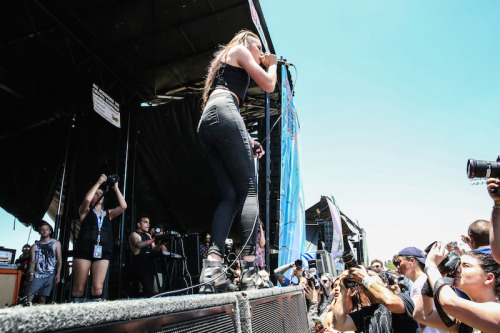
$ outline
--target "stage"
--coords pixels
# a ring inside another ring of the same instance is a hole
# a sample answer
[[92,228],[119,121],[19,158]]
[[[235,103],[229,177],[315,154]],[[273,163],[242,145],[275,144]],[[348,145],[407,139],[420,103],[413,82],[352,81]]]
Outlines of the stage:
[[44,332],[51,331],[80,332],[266,332],[304,333],[308,331],[307,311],[303,287],[294,286],[282,288],[278,287],[253,291],[207,295],[194,295],[144,299],[133,299],[97,302],[42,305],[23,307],[7,308],[0,310],[0,332]]

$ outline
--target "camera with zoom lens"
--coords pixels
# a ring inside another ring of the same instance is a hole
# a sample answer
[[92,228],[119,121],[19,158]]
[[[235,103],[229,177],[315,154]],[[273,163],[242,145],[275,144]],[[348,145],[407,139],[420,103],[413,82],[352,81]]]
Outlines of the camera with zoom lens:
[[[467,163],[467,175],[469,179],[478,178],[500,178],[500,156],[498,156],[496,161],[484,161],[469,159]],[[498,188],[494,188],[489,191],[494,195],[499,195]]]
[[110,186],[110,187],[114,186],[114,184],[119,182],[120,181],[120,177],[116,174],[115,174],[108,176],[106,181],[106,185]]
[[[345,266],[345,268],[353,268],[357,266],[358,266],[358,264],[353,252],[350,246],[347,236],[344,236],[343,239],[345,250],[342,254],[341,258]],[[357,282],[346,279],[344,279],[344,285],[348,288],[353,288],[358,286]]]
[[[443,259],[441,263],[439,263],[438,268],[441,274],[445,274],[450,277],[453,277],[461,263],[460,256],[453,252],[450,252],[447,257]],[[429,253],[432,248],[436,242],[432,242],[429,246],[425,248],[424,252]]]
[[319,289],[320,287],[319,279],[318,279],[317,275],[317,271],[316,260],[308,260],[308,264],[309,268],[308,272],[305,276],[308,282],[308,284],[313,285],[315,289]]

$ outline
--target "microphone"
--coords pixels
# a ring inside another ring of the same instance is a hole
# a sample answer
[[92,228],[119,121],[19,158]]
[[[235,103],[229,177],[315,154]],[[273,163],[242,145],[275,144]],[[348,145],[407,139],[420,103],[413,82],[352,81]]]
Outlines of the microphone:
[[293,64],[289,62],[285,59],[282,58],[284,57],[279,57],[281,58],[277,60],[277,63],[280,65],[290,66],[291,64],[293,67]]

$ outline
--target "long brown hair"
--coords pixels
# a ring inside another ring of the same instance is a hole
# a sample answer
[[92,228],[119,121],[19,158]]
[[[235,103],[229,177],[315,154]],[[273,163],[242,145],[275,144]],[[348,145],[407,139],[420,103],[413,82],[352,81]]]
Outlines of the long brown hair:
[[229,43],[225,45],[220,45],[218,51],[215,52],[213,59],[208,67],[203,96],[203,109],[207,102],[210,89],[214,81],[215,76],[218,67],[222,59],[233,46],[240,45],[247,45],[248,38],[254,38],[260,40],[258,36],[252,32],[248,30],[242,30],[237,33]]

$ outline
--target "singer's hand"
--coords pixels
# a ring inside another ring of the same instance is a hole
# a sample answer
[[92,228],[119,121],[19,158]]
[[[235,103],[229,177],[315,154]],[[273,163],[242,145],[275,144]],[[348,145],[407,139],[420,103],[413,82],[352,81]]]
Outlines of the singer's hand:
[[260,143],[256,141],[252,140],[251,143],[252,148],[253,152],[254,158],[258,158],[260,159],[265,153],[265,152],[262,147]]
[[272,65],[277,65],[277,56],[273,54],[267,53],[264,54],[260,56],[261,62],[265,67],[269,67]]

